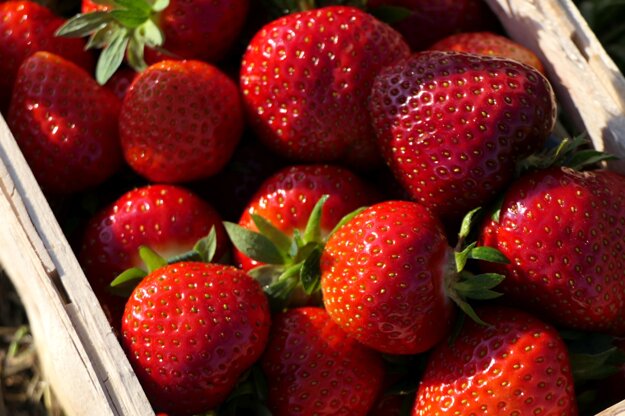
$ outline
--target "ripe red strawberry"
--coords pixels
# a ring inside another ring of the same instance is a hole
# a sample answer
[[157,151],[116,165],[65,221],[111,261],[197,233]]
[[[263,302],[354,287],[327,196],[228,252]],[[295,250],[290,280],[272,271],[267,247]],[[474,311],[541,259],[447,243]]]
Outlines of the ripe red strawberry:
[[267,300],[259,284],[239,269],[229,266],[197,262],[184,262],[162,267],[149,274],[135,289],[126,306],[122,326],[123,346],[148,397],[155,409],[178,415],[189,415],[208,411],[219,405],[233,389],[242,373],[258,360],[265,347],[269,335],[270,319]]
[[554,94],[548,81],[536,70],[512,60],[454,52],[426,51],[414,55],[384,69],[375,80],[370,105],[380,147],[395,176],[415,200],[424,204],[445,221],[457,222],[464,213],[493,199],[504,186],[513,178],[516,161],[540,149],[553,128],[556,117],[556,104]]
[[439,344],[432,353],[418,390],[412,416],[471,415],[530,415],[577,416],[573,382],[567,349],[559,335],[553,327],[522,311],[500,307],[490,307],[478,310],[479,315],[489,318],[490,326],[481,326],[473,322],[467,322],[455,340]]
[[366,102],[374,77],[382,67],[408,55],[409,51],[400,34],[367,13],[352,7],[332,6],[289,15],[274,21],[262,28],[251,41],[244,55],[241,70],[241,85],[249,117],[260,138],[273,150],[293,160],[312,162],[340,162],[366,169],[377,165],[380,160],[366,107]]
[[140,71],[146,67],[146,60],[150,65],[162,60],[181,59],[189,59],[213,62],[222,59],[236,41],[246,19],[250,0],[194,0],[190,1],[182,0],[158,1],[152,3],[141,0],[129,0],[122,3],[96,4],[90,0],[83,0],[81,8],[83,12],[68,21],[58,33],[63,36],[72,37],[90,36],[89,47],[102,48],[107,52],[101,54],[97,70],[96,79],[102,84],[106,82],[119,66],[125,56],[128,62],[135,70]]
[[484,265],[484,269],[505,273],[508,277],[500,287],[507,300],[539,313],[546,320],[573,328],[621,335],[625,334],[625,285],[623,252],[625,248],[625,177],[605,171],[580,172],[567,168],[552,168],[523,176],[508,189],[496,217],[487,220],[482,229],[479,244],[497,248],[512,261],[507,265]]
[[120,108],[120,102],[114,94],[97,84],[84,69],[56,55],[46,52],[37,52],[24,61],[17,75],[8,116],[8,123],[24,155],[41,187],[48,193],[66,194],[87,189],[103,182],[116,172],[122,163],[122,157],[117,126]]
[[124,97],[119,123],[122,147],[126,161],[137,172],[151,181],[171,183],[185,182],[210,176],[220,171],[230,158],[243,132],[243,117],[238,89],[235,83],[214,66],[200,61],[162,61],[150,67],[136,77]]
[[393,22],[393,26],[403,35],[413,51],[420,51],[428,47],[435,42],[454,33],[482,30],[491,30],[498,27],[497,19],[484,0],[439,0],[435,1],[427,0],[368,0],[367,5],[374,14],[381,11],[384,7],[393,6],[405,9],[409,14],[405,17]]
[[[463,271],[468,255],[466,250],[456,254],[449,246],[440,222],[420,204],[406,201],[387,201],[371,206],[355,216],[330,236],[323,252],[320,264],[323,301],[329,316],[354,338],[373,349],[390,354],[414,354],[426,351],[442,340],[450,330],[455,311],[454,301],[474,319],[478,319],[463,299],[468,296],[483,299],[497,296],[491,289],[501,280],[501,276],[472,276]],[[488,289],[479,295],[477,289]],[[473,250],[471,256],[478,256]]]
[[513,59],[531,66],[535,68],[544,74],[545,71],[541,61],[535,53],[522,45],[510,39],[492,32],[466,32],[452,35],[442,39],[430,46],[429,50],[443,50],[465,52],[491,56],[503,57]]
[[[240,226],[249,230],[258,231],[252,215],[261,216],[290,238],[299,233],[303,236],[311,215],[315,206],[323,195],[329,195],[321,212],[319,242],[323,243],[328,235],[344,216],[357,209],[376,202],[376,192],[355,174],[345,168],[329,165],[297,165],[283,168],[265,180],[248,203],[239,221]],[[262,264],[248,257],[239,250],[234,250],[234,257],[236,264],[245,270],[249,270]]]
[[21,64],[24,60],[37,51],[47,51],[61,56],[73,62],[91,72],[94,65],[94,58],[91,53],[84,50],[85,42],[77,39],[61,39],[54,36],[55,30],[66,21],[54,13],[46,7],[32,1],[8,1],[0,4],[0,60],[0,111],[6,114],[9,104],[16,75]]
[[221,222],[221,218],[209,204],[183,188],[169,185],[153,185],[134,189],[124,194],[112,204],[98,212],[87,224],[79,251],[79,261],[96,295],[114,326],[121,322],[121,316],[126,300],[122,297],[114,295],[110,292],[109,285],[118,275],[129,268],[142,266],[142,261],[139,255],[139,246],[147,245],[165,258],[175,257],[191,250],[198,240],[208,235],[212,227],[215,227],[217,242],[216,259],[222,258],[228,251],[228,241]]
[[277,416],[290,415],[366,415],[371,407],[380,389],[384,373],[382,361],[380,357],[351,338],[333,322],[322,308],[307,307],[292,309],[274,316],[273,323],[267,348],[261,359],[261,364],[268,381],[269,389],[268,405],[273,415]]
[[348,333],[364,344],[377,350],[393,354],[413,354],[427,350],[440,341],[449,331],[454,314],[454,304],[447,296],[447,289],[444,275],[452,253],[439,222],[420,205],[412,202],[389,201],[371,206],[344,225],[328,240],[321,258],[321,282],[324,304],[331,318]]

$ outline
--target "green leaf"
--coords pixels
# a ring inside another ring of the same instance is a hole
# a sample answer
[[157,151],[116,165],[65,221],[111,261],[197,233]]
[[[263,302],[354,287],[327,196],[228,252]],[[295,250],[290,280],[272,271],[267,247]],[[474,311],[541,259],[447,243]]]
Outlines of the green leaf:
[[251,218],[261,234],[262,234],[272,241],[279,250],[286,253],[290,250],[291,244],[291,238],[263,217],[257,214],[251,214]]
[[480,260],[495,263],[505,264],[509,264],[511,262],[509,260],[502,252],[495,248],[486,246],[479,246],[471,249],[468,253],[468,257],[472,259]]
[[100,85],[104,85],[121,65],[129,39],[129,33],[124,29],[120,29],[114,33],[111,39],[111,43],[106,46],[102,51],[98,60],[96,68],[96,80]]
[[477,214],[481,211],[481,207],[477,207],[466,214],[463,218],[461,225],[460,231],[458,235],[460,240],[463,240],[467,238],[475,222]]
[[256,267],[252,269],[247,272],[250,276],[259,282],[262,287],[268,286],[278,280],[285,270],[283,265],[271,265],[263,265]]
[[455,261],[456,265],[456,269],[458,272],[463,271],[465,267],[468,260],[470,251],[473,250],[477,242],[473,242],[463,250],[458,252],[459,251],[454,251]]
[[455,289],[460,293],[463,294],[467,291],[475,291],[485,289],[491,289],[495,287],[505,280],[505,276],[500,274],[494,273],[486,273],[482,274],[476,275],[467,278],[464,280],[455,283],[453,287]]
[[320,290],[321,273],[320,262],[322,252],[321,248],[318,247],[311,252],[309,256],[305,259],[300,272],[300,279],[306,294],[310,295]]
[[566,165],[576,170],[581,170],[589,166],[591,166],[601,162],[606,161],[618,160],[619,158],[611,154],[610,154],[592,149],[587,149],[578,152],[573,155],[568,161]]
[[314,242],[310,242],[299,248],[293,261],[297,263],[301,262],[308,258],[313,251],[322,247],[321,243]]
[[236,248],[248,257],[260,262],[270,264],[285,264],[285,259],[274,243],[262,234],[249,230],[237,224],[229,222],[224,222],[225,229]]
[[148,1],[142,0],[112,0],[113,4],[118,8],[141,12],[148,15],[152,12],[152,5],[147,2]]
[[498,298],[504,295],[503,294],[489,289],[480,289],[478,290],[469,290],[463,291],[463,295],[466,299],[481,300],[490,300]]
[[360,207],[344,216],[337,224],[330,233],[329,236],[333,235],[335,232],[352,219],[359,214],[364,211],[368,207]]
[[321,242],[321,222],[322,210],[324,205],[330,196],[326,194],[319,199],[315,205],[312,210],[309,218],[304,232],[303,239],[305,243],[312,242]]
[[166,9],[169,5],[170,4],[170,0],[155,0],[152,5],[152,10],[157,13],[162,11]]
[[193,250],[198,253],[202,261],[207,262],[211,262],[214,258],[217,248],[217,236],[216,231],[213,225],[208,235],[200,240],[194,245]]
[[143,24],[149,19],[149,15],[141,11],[133,10],[127,10],[118,9],[110,11],[111,18],[112,17],[123,26],[128,29],[133,29],[137,28]]
[[393,24],[401,21],[409,17],[413,12],[409,9],[404,7],[388,5],[381,5],[370,10],[370,13],[380,20],[388,24]]
[[573,376],[576,382],[592,380],[599,380],[604,379],[613,374],[619,371],[623,363],[623,358],[624,352],[615,346],[605,351],[595,354],[571,354],[570,359]]
[[55,33],[55,36],[72,37],[84,37],[101,28],[112,20],[112,18],[109,13],[101,11],[97,11],[90,13],[77,15],[67,20],[64,24],[59,27]]
[[121,273],[120,275],[111,282],[109,290],[112,294],[120,296],[127,297],[131,294],[134,289],[141,281],[147,275],[146,271],[139,268],[130,268]]
[[110,43],[113,36],[120,28],[116,22],[111,22],[113,23],[108,24],[92,33],[87,42],[85,49],[99,49],[103,48]]
[[139,246],[139,255],[142,260],[146,266],[149,273],[150,273],[168,264],[167,260],[165,259],[149,247],[147,246]]
[[136,36],[130,39],[126,52],[126,58],[129,66],[137,72],[141,72],[147,68],[147,65],[144,58],[144,51],[145,45],[142,40],[138,40]]
[[164,43],[165,37],[162,31],[154,21],[149,19],[142,24],[142,25],[138,27],[136,31],[136,35],[142,39],[142,43],[147,46],[151,48],[156,48],[161,47]]

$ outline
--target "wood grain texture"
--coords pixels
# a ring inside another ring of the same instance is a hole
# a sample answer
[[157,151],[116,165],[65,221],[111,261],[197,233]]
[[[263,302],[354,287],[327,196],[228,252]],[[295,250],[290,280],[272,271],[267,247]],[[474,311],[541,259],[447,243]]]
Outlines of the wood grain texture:
[[0,262],[17,289],[28,313],[39,354],[43,362],[45,372],[68,415],[150,415],[154,414],[122,349],[107,321],[104,314],[46,200],[32,174],[4,120],[0,116],[0,219],[0,245]]
[[596,148],[624,158],[610,163],[608,167],[625,174],[625,79],[570,0],[486,0],[499,18],[510,37],[534,51],[542,60],[548,76],[551,81],[563,111],[575,128],[574,134],[587,132]]

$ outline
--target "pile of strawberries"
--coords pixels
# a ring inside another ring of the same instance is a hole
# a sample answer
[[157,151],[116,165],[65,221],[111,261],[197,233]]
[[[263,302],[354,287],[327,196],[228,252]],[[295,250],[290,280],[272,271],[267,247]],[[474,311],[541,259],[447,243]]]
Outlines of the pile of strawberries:
[[82,14],[68,20],[29,0],[10,0],[0,4],[0,108],[37,179],[75,247],[78,258],[155,411],[171,415],[211,414],[234,415],[577,415],[603,408],[625,396],[606,387],[624,380],[623,342],[625,335],[625,177],[599,167],[606,156],[587,148],[581,139],[554,137],[558,104],[539,60],[532,52],[504,37],[486,5],[478,0],[275,1],[221,0],[82,0]]

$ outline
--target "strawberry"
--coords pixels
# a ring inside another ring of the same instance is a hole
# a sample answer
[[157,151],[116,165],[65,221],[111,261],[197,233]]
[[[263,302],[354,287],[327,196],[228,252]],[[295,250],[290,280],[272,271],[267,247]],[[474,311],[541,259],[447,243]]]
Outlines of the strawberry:
[[245,105],[252,124],[259,136],[270,148],[292,160],[311,162],[342,162],[365,170],[377,165],[380,158],[375,146],[375,137],[366,108],[366,102],[374,77],[382,67],[408,55],[409,51],[400,34],[370,15],[354,7],[332,6],[288,15],[272,22],[262,28],[251,41],[243,57],[240,80]]
[[383,363],[380,357],[345,334],[328,316],[322,308],[305,307],[292,309],[274,316],[272,328],[266,350],[261,359],[261,364],[269,385],[268,405],[274,416],[291,415],[366,415],[371,407],[380,389],[384,373]]
[[335,227],[350,213],[377,200],[377,193],[357,176],[346,168],[329,165],[297,165],[284,168],[266,179],[248,203],[238,224],[226,223],[226,229],[235,246],[234,259],[237,265],[261,280],[272,301],[278,301],[277,305],[307,304],[313,300],[292,289],[304,287],[307,296],[318,292],[318,288],[300,277],[308,274],[308,265],[316,265],[324,243]]
[[19,70],[14,87],[8,118],[8,123],[22,151],[42,189],[48,193],[67,194],[87,189],[103,182],[116,172],[122,163],[122,158],[117,127],[120,108],[120,102],[114,94],[97,84],[84,69],[56,55],[46,52],[37,52],[24,61]]
[[117,71],[104,85],[107,88],[114,92],[117,97],[122,100],[135,77],[137,76],[137,72],[132,69],[132,68],[124,66]]
[[[455,314],[454,301],[473,318],[481,322],[464,299],[470,297],[485,299],[498,296],[491,290],[503,276],[493,275],[472,276],[463,270],[467,259],[481,257],[471,244],[456,253],[449,246],[440,221],[421,204],[405,201],[386,201],[371,206],[350,219],[329,238],[320,259],[321,285],[324,305],[330,317],[349,334],[372,349],[391,354],[414,354],[426,351],[441,341],[451,329]],[[460,234],[462,241],[467,233],[465,229]],[[490,261],[506,261],[492,256]]]
[[414,200],[424,204],[445,221],[457,222],[464,213],[491,200],[512,180],[518,160],[540,149],[553,128],[556,117],[556,104],[553,91],[548,81],[536,70],[512,60],[495,57],[480,56],[457,52],[426,51],[414,55],[384,69],[376,78],[371,96],[370,109],[380,146],[387,162],[397,179],[406,189]]
[[112,204],[102,209],[90,219],[85,229],[78,255],[79,261],[95,293],[112,323],[117,326],[120,321],[126,299],[111,293],[109,286],[118,275],[127,269],[142,266],[142,261],[138,253],[141,246],[148,246],[166,258],[174,257],[190,251],[198,240],[208,235],[211,228],[215,227],[217,243],[216,259],[224,257],[228,251],[227,237],[221,223],[221,218],[209,204],[184,188],[170,185],[151,185],[131,190],[120,197]]
[[571,368],[566,347],[556,330],[548,324],[523,311],[502,307],[485,307],[477,311],[482,316],[488,316],[491,326],[483,326],[467,321],[454,341],[440,343],[431,354],[417,393],[412,416],[469,415],[543,415],[576,416],[577,412]]
[[235,83],[214,66],[200,61],[162,61],[148,68],[137,76],[127,91],[123,101],[119,124],[122,147],[126,161],[137,172],[153,182],[177,183],[200,179],[213,175],[220,171],[231,157],[243,131],[243,117],[238,89]]
[[507,301],[534,311],[547,320],[571,328],[624,335],[625,331],[625,284],[623,252],[625,244],[625,177],[606,171],[591,171],[581,172],[573,169],[555,167],[523,176],[508,189],[499,208],[493,217],[486,220],[480,234],[479,244],[497,248],[509,258],[511,263],[507,265],[484,265],[482,269],[506,274],[507,278],[500,287]]
[[420,51],[428,47],[435,42],[454,33],[481,30],[493,30],[499,26],[496,18],[484,0],[440,0],[436,1],[426,0],[368,0],[367,4],[371,12],[381,16],[389,13],[384,9],[400,8],[400,19],[394,19],[392,25],[403,35],[413,51]]
[[55,30],[66,21],[54,13],[46,7],[31,1],[7,1],[0,4],[0,57],[0,75],[0,111],[5,114],[8,109],[14,83],[19,67],[24,60],[37,51],[47,51],[61,56],[90,71],[94,70],[94,58],[90,52],[84,51],[85,42],[77,39],[59,39],[54,36]]
[[249,6],[249,0],[191,0],[168,0],[149,2],[142,0],[131,0],[120,2],[93,2],[89,0],[83,0],[81,8],[83,12],[71,19],[57,31],[60,36],[77,37],[90,36],[89,47],[102,48],[96,71],[96,79],[103,85],[117,69],[125,56],[129,64],[137,71],[145,70],[147,63],[153,64],[162,60],[187,59],[213,62],[223,58],[235,42],[245,22]]
[[156,410],[178,415],[189,415],[208,411],[223,402],[234,388],[239,378],[261,355],[268,339],[270,320],[267,300],[257,282],[241,271],[231,266],[198,262],[181,262],[157,269],[144,278],[135,289],[127,303],[122,324],[122,342],[129,359],[149,399]]
[[535,53],[522,45],[506,37],[490,32],[467,32],[452,35],[440,40],[429,47],[430,50],[442,50],[466,52],[484,55],[503,57],[513,59],[531,66],[535,68],[545,75],[545,71],[541,61]]

